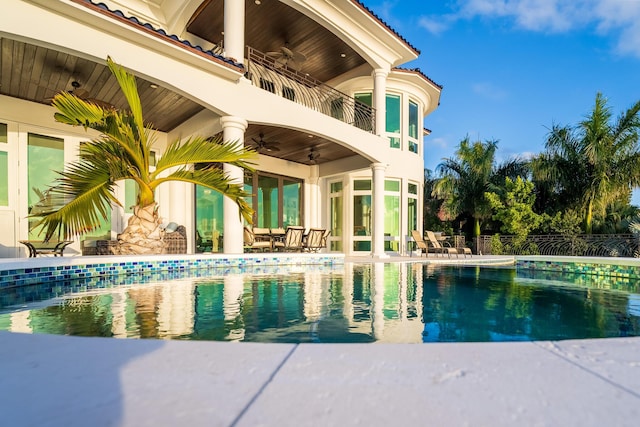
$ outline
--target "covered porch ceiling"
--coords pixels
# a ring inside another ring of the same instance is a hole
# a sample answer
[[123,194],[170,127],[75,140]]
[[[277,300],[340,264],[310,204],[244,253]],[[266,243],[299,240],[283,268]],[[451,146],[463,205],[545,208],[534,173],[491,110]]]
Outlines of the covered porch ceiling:
[[[365,59],[346,43],[328,30],[310,18],[282,2],[275,0],[247,0],[245,7],[245,45],[262,52],[278,52],[284,45],[294,52],[302,54],[306,59],[299,64],[299,70],[322,82],[327,82],[366,63]],[[189,32],[212,43],[221,45],[223,39],[224,23],[224,0],[205,0],[192,17],[187,26]]]
[[[52,49],[6,38],[0,38],[0,94],[42,104],[48,105],[55,94],[62,91],[74,91],[78,96],[120,109],[127,109],[126,100],[119,89],[117,82],[104,63],[100,63]],[[291,129],[250,123],[245,135],[246,146],[256,147],[255,140],[259,140],[259,135],[263,134],[263,140],[270,143],[271,150],[260,150],[261,154],[308,165],[324,163],[356,155],[351,150],[321,137]],[[137,82],[145,118],[154,128],[164,132],[169,132],[196,114],[204,110],[203,106],[192,100],[158,84],[138,77]],[[309,158],[312,147],[316,154]]]

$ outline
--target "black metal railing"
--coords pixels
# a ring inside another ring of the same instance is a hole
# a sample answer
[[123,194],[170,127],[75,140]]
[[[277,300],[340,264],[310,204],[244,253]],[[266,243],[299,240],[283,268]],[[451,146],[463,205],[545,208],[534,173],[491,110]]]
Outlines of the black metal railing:
[[554,235],[529,235],[524,242],[519,242],[512,236],[482,235],[477,242],[477,250],[483,254],[528,255],[553,255],[615,257],[640,257],[640,248],[638,238],[632,234],[589,235],[581,234],[572,236]]
[[247,71],[246,76],[256,86],[278,95],[371,133],[375,132],[375,109],[303,73],[278,62],[273,58],[248,46],[247,51]]

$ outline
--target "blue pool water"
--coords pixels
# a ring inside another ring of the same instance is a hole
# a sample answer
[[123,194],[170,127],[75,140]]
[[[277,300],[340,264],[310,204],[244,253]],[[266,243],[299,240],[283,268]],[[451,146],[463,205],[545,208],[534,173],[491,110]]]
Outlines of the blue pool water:
[[19,332],[111,337],[296,343],[307,342],[392,342],[409,343],[432,342],[545,340],[631,336],[640,335],[640,283],[635,280],[614,279],[587,275],[559,275],[555,273],[517,271],[510,267],[439,267],[417,263],[361,264],[347,263],[343,265],[241,270],[208,270],[204,272],[164,273],[78,280],[0,290],[0,329]]

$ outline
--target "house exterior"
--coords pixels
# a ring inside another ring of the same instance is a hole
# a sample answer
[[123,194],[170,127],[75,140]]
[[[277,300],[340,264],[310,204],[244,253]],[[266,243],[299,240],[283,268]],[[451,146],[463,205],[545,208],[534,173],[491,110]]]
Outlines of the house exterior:
[[[296,225],[331,229],[327,251],[378,257],[405,252],[411,229],[421,229],[423,194],[424,118],[438,107],[441,88],[419,70],[400,68],[420,53],[358,0],[65,0],[4,0],[0,25],[0,257],[27,256],[19,241],[38,238],[30,217],[56,172],[75,159],[79,145],[98,134],[55,122],[50,97],[66,89],[83,98],[125,109],[126,103],[106,66],[107,55],[136,75],[145,117],[158,130],[155,155],[160,157],[167,142],[188,137],[221,135],[225,141],[242,141],[259,152],[253,173],[225,165],[226,172],[250,192],[255,226],[272,228]],[[167,183],[158,190],[159,211],[164,220],[186,226],[189,253],[208,252],[237,253],[243,252],[243,227],[236,204],[212,191],[185,183]],[[112,238],[124,229],[135,195],[135,183],[125,181],[115,192],[123,207],[113,205],[112,215],[99,230],[78,239],[67,253],[81,251],[82,239]]]

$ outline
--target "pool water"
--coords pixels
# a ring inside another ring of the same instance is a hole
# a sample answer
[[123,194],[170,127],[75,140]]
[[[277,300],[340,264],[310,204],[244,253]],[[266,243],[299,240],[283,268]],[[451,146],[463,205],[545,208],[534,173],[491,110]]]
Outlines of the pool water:
[[517,271],[511,267],[440,267],[417,263],[346,264],[337,266],[313,266],[289,270],[264,268],[245,271],[213,270],[194,272],[79,280],[46,285],[0,290],[0,330],[19,332],[127,338],[145,338],[258,342],[314,343],[392,342],[396,343],[547,340],[633,336],[640,335],[640,283],[633,280],[619,280],[588,275],[569,276],[540,272]]

